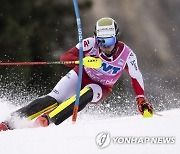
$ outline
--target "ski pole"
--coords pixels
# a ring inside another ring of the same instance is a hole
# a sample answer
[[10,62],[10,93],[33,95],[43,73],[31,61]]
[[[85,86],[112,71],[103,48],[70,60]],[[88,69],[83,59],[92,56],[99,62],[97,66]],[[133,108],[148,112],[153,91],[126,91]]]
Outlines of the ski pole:
[[[25,66],[34,65],[47,65],[62,64],[66,65],[67,64],[79,64],[79,61],[55,61],[53,62],[0,62],[0,66],[20,66],[27,65]],[[96,58],[88,56],[83,59],[83,64],[85,67],[94,68],[100,68],[102,64],[102,62],[100,58]]]
[[159,116],[163,116],[163,115],[156,112],[154,112],[154,115]]
[[0,62],[0,66],[19,66],[28,65],[26,66],[31,65],[46,65],[61,64],[76,64],[76,61],[55,61],[53,62]]

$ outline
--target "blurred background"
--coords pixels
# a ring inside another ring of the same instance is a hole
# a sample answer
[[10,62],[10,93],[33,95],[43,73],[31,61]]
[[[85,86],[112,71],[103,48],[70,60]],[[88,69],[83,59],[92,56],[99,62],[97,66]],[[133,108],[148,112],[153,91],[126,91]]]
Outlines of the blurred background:
[[[155,1],[145,0],[78,0],[83,30],[83,38],[93,36],[94,27],[97,20],[102,17],[111,17],[115,19],[119,25],[121,34],[118,38],[132,48],[137,55],[138,59],[138,63],[144,78],[146,98],[152,103],[156,111],[165,110],[180,107],[179,85],[180,75],[179,67],[180,63],[179,59],[180,57],[180,33],[179,29],[180,25],[180,0],[157,0]],[[58,61],[61,54],[77,44],[78,40],[75,15],[72,1],[52,0],[0,0],[0,62],[37,61]],[[64,76],[71,68],[61,65],[45,65],[43,66],[0,66],[0,98],[8,101],[13,104],[19,105],[24,104],[42,95],[49,93],[63,75]],[[95,106],[90,104],[84,112],[101,112],[102,114],[117,115],[136,114],[137,112],[134,100],[134,93],[128,76],[125,71],[123,75],[116,85],[110,97],[101,104]]]

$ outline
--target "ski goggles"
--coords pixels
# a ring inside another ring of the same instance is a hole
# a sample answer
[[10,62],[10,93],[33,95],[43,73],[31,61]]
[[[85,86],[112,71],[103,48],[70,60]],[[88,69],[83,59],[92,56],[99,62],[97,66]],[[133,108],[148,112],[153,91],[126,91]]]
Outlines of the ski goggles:
[[115,44],[117,40],[116,41],[116,37],[112,37],[104,38],[97,37],[96,40],[96,41],[99,47],[100,45],[102,47],[107,46],[111,46]]

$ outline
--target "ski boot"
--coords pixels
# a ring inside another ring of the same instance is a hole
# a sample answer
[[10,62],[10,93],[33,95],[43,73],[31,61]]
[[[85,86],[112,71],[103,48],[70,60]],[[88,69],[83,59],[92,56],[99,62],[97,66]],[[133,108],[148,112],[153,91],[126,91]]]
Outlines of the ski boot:
[[40,127],[45,127],[49,126],[50,122],[49,121],[48,115],[44,114],[40,116],[34,121],[33,126],[33,128]]
[[14,128],[10,127],[11,126],[7,123],[9,122],[1,122],[0,125],[0,131],[4,131],[11,130]]

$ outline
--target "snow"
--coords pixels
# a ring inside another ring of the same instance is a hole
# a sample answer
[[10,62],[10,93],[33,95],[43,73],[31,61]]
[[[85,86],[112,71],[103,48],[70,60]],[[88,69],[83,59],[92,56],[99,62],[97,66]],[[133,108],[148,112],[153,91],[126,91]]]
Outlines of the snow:
[[[72,123],[70,117],[68,120],[57,126],[53,125],[53,124],[48,127],[44,128],[27,128],[14,130],[12,131],[0,132],[0,154],[51,154],[55,153],[62,154],[102,154],[100,153],[107,154],[113,153],[134,154],[154,154],[158,153],[168,154],[172,153],[177,154],[180,149],[180,142],[179,144],[180,136],[180,123],[179,125],[180,117],[180,109],[175,109],[167,111],[159,112],[164,116],[159,116],[155,115],[151,118],[144,118],[140,115],[127,117],[122,117],[98,119],[94,119],[94,115],[88,115],[80,114],[76,123],[74,124]],[[144,138],[148,137],[151,138],[155,137],[160,138],[165,137],[174,138],[176,143],[168,143],[170,144],[162,143],[141,143],[137,144],[133,143],[129,144],[125,144],[113,143],[113,137],[139,137]],[[109,146],[102,148],[98,146],[96,142],[98,141],[96,137],[101,133],[108,133],[111,139],[109,145]],[[0,120],[3,120],[13,109],[3,103],[0,106]]]

